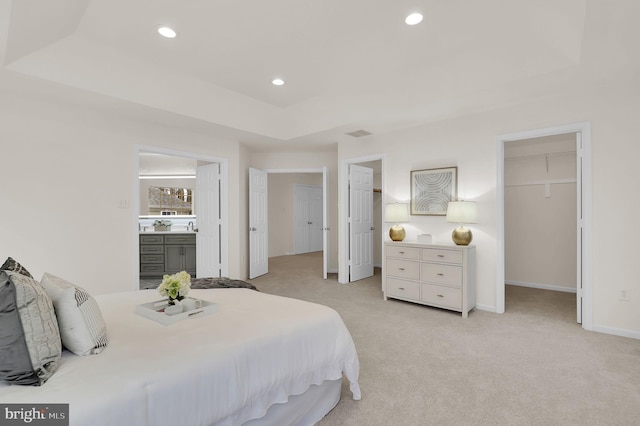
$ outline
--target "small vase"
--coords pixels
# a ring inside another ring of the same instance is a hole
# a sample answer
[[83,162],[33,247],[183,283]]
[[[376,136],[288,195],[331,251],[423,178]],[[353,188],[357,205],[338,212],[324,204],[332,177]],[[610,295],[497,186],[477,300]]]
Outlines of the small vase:
[[183,309],[182,305],[180,304],[173,304],[175,305],[170,305],[165,308],[164,311],[167,315],[176,315],[182,313]]

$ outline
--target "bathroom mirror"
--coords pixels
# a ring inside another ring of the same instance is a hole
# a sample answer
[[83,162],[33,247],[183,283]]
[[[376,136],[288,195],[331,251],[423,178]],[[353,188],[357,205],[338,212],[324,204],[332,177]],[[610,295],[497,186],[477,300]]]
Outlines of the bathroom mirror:
[[159,177],[148,178],[150,177],[140,178],[140,216],[192,216],[194,213],[195,176],[183,176],[178,178]]

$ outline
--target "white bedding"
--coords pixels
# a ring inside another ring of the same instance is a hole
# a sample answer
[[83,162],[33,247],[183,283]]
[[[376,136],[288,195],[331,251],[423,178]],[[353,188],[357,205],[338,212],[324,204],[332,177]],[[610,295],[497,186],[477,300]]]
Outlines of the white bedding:
[[354,399],[361,399],[358,382],[359,362],[352,338],[339,315],[333,310],[324,306],[244,289],[191,290],[190,296],[219,304],[217,312],[205,317],[189,319],[167,326],[135,314],[135,305],[161,299],[155,290],[148,290],[96,296],[107,326],[109,345],[102,354],[80,357],[65,350],[59,369],[42,387],[0,386],[0,400],[4,403],[70,403],[70,425],[238,425],[250,419],[263,416],[271,404],[286,402],[289,395],[302,394],[312,385],[347,376]]

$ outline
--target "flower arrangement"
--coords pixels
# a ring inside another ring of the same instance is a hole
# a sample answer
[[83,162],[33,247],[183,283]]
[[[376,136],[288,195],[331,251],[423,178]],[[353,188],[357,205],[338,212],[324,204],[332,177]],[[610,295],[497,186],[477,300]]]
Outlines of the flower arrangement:
[[190,290],[190,275],[185,270],[172,275],[164,275],[162,283],[159,285],[158,290],[160,294],[169,298],[169,304],[171,305],[175,304],[175,300],[180,301],[185,298]]
[[153,222],[153,226],[155,231],[169,231],[171,228],[172,223],[170,220],[164,219],[158,219]]

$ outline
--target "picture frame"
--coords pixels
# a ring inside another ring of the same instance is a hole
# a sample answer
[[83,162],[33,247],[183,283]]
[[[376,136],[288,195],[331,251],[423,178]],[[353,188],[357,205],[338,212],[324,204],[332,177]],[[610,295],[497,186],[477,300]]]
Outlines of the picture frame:
[[410,171],[411,189],[411,200],[410,207],[411,215],[421,215],[444,216],[447,212],[448,202],[457,200],[457,166]]

